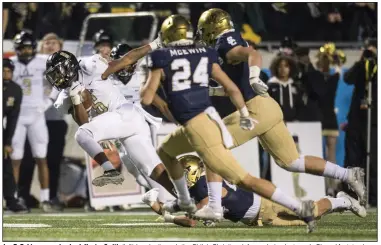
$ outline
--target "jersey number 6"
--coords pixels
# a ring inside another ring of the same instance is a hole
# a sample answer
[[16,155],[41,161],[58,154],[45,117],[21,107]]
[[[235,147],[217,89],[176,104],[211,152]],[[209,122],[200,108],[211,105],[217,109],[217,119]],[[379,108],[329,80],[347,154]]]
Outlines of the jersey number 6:
[[[180,91],[190,89],[192,82],[200,85],[198,86],[208,87],[209,78],[208,73],[208,57],[202,57],[199,62],[194,71],[193,74],[192,80],[190,80],[192,73],[190,61],[188,59],[184,58],[175,59],[171,64],[171,70],[175,72],[172,78],[172,91]],[[182,71],[180,70],[182,67]]]

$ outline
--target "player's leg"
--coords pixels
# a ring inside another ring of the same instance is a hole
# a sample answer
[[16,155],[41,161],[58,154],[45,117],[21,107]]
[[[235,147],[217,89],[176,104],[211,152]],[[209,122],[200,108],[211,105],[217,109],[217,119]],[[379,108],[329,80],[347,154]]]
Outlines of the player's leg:
[[103,186],[110,183],[117,184],[121,184],[124,180],[123,176],[117,171],[109,160],[98,142],[102,140],[116,139],[129,136],[135,133],[135,128],[132,123],[123,121],[121,114],[114,112],[107,112],[96,117],[90,122],[79,127],[75,135],[76,140],[83,150],[99,164],[104,170],[104,174],[94,179],[93,184],[97,186]]
[[49,183],[49,172],[46,158],[49,139],[48,138],[48,131],[45,119],[44,114],[42,114],[31,124],[29,126],[27,130],[28,138],[31,148],[32,154],[36,161],[38,168],[38,173],[41,190],[40,193],[40,200],[42,204],[42,208],[46,211],[50,211],[50,207],[49,202],[50,198]]
[[178,127],[175,131],[170,134],[166,136],[162,143],[159,147],[157,152],[160,158],[165,166],[172,181],[178,197],[178,201],[177,199],[176,202],[168,203],[164,204],[163,208],[170,212],[174,212],[181,208],[187,211],[194,212],[196,208],[192,201],[190,197],[186,180],[184,176],[184,170],[183,166],[178,163],[177,156],[186,153],[194,151],[184,134],[184,127]]
[[[312,216],[313,204],[311,201],[302,203],[299,201],[287,195],[277,188],[270,182],[266,180],[253,177],[244,170],[235,159],[232,153],[224,147],[220,128],[205,114],[201,114],[187,123],[184,132],[189,142],[197,152],[209,169],[218,174],[229,182],[247,190],[253,192],[289,208],[297,213],[304,218],[310,225],[310,230],[314,229],[313,214]],[[197,211],[195,215],[197,218]]]
[[294,142],[286,126],[283,122],[278,122],[273,128],[261,135],[259,137],[260,142],[265,149],[271,154],[277,164],[281,167],[292,172],[301,172],[338,179],[350,185],[350,186],[356,193],[362,202],[365,200],[366,190],[363,180],[364,173],[362,169],[358,168],[349,169],[343,168],[335,164],[318,157],[310,156],[300,156]]
[[13,138],[12,139],[12,148],[13,150],[11,154],[12,164],[14,177],[16,186],[18,186],[19,180],[20,171],[20,167],[24,153],[24,149],[27,131],[26,125],[24,123],[24,118],[19,116],[19,120],[17,122],[16,127]]
[[[165,194],[165,189],[170,193],[175,196],[173,192],[173,185],[168,176],[165,172],[166,172],[165,168],[156,152],[155,148],[153,146],[150,138],[146,135],[138,134],[139,135],[134,135],[124,139],[120,139],[127,153],[122,159],[125,164],[131,164],[135,166],[137,170],[140,175],[136,177],[144,177],[148,183],[150,187],[149,189],[156,188],[160,189],[160,199],[164,202],[163,198]],[[158,176],[167,176],[167,179],[163,178],[157,178],[154,173],[158,172],[162,173]]]

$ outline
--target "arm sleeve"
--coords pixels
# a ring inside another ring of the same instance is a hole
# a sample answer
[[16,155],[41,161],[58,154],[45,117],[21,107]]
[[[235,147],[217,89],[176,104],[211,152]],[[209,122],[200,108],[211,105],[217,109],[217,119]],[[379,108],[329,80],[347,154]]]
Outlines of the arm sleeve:
[[22,97],[22,91],[20,87],[19,86],[15,86],[16,93],[15,94],[15,102],[14,107],[10,113],[7,117],[7,122],[5,132],[6,137],[5,137],[4,141],[4,145],[11,145],[13,135],[14,135],[15,130],[17,122],[19,116],[20,108]]

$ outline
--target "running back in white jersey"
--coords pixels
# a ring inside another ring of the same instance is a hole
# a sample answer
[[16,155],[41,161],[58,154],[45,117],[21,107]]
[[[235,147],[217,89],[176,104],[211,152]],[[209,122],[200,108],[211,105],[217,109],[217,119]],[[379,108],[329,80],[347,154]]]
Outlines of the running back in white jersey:
[[[96,54],[91,57],[87,58],[83,61],[80,62],[80,68],[78,81],[89,91],[92,97],[93,102],[93,106],[89,114],[93,118],[107,111],[114,111],[124,103],[128,103],[124,96],[119,89],[113,83],[111,79],[103,80],[101,79],[101,75],[106,69],[108,65],[107,61],[99,55]],[[69,87],[68,89],[61,91],[60,95],[55,103],[55,107],[60,110],[63,110],[64,113],[67,113],[69,108],[71,107],[71,103],[69,93]]]
[[43,83],[44,72],[46,69],[46,63],[48,56],[40,54],[36,54],[36,56],[26,65],[18,61],[17,55],[10,58],[15,64],[15,69],[13,75],[13,79],[16,83],[20,85],[23,91],[23,96],[21,106],[21,108],[43,108],[44,104],[44,81]]

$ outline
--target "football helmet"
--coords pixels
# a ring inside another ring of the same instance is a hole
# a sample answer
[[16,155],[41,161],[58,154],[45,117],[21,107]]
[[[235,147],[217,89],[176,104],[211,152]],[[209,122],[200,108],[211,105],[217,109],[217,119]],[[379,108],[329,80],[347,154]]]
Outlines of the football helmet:
[[187,182],[188,188],[192,187],[200,178],[203,171],[203,165],[202,161],[199,157],[192,155],[187,155],[180,157],[178,160],[180,164],[184,167],[184,174]]
[[94,44],[94,48],[95,50],[97,46],[102,43],[109,43],[111,48],[113,45],[113,38],[111,34],[102,29],[100,30],[94,34],[93,39]]
[[71,86],[72,82],[78,78],[79,63],[75,56],[71,53],[67,51],[59,51],[50,55],[46,63],[46,68],[45,75],[46,79],[50,82],[52,86],[56,87],[58,90],[65,89]]
[[[33,59],[36,54],[37,42],[32,32],[28,30],[24,30],[15,35],[14,40],[14,48],[16,52],[18,58],[20,62],[27,63],[31,60]],[[32,52],[31,54],[23,52],[21,51],[26,47],[31,47],[33,51]]]
[[169,46],[175,42],[182,41],[191,41],[189,42],[193,44],[193,29],[191,23],[184,17],[180,15],[172,15],[163,21],[160,32],[161,39],[164,46]]
[[227,30],[234,29],[234,26],[230,16],[227,12],[217,8],[213,8],[204,12],[200,17],[198,23],[196,36],[196,40],[201,42],[207,45],[214,45],[216,38],[222,33]]
[[[136,67],[137,63],[135,63],[126,68],[121,70],[114,74],[118,79],[119,80],[125,85],[130,81],[135,72]],[[111,50],[110,57],[113,60],[119,59],[133,49],[126,43],[121,43],[116,46]]]

